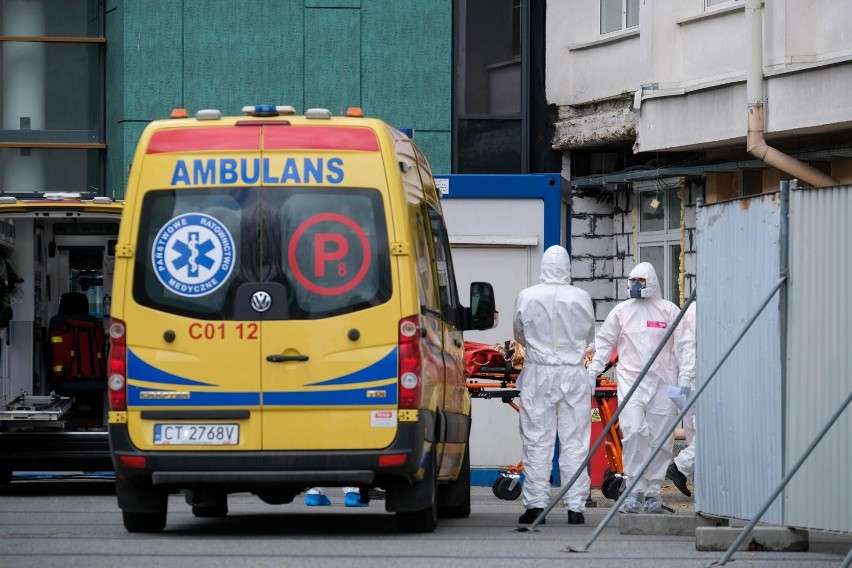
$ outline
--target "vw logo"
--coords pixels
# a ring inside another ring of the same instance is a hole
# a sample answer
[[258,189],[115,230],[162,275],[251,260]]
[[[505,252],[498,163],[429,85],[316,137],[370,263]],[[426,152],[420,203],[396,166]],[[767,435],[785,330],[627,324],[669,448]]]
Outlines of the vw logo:
[[272,302],[272,298],[267,292],[263,291],[256,291],[251,297],[251,307],[257,312],[262,313],[268,310],[271,306]]

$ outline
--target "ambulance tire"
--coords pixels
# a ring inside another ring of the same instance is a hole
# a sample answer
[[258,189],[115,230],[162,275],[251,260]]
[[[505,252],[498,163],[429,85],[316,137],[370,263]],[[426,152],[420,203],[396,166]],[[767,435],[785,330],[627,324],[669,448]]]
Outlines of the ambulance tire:
[[395,515],[397,528],[400,532],[407,533],[430,533],[434,531],[437,526],[438,513],[437,500],[437,457],[434,443],[430,455],[430,466],[420,484],[430,484],[429,490],[431,494],[430,503],[427,507],[416,511],[407,512],[401,511],[397,511]]
[[127,531],[131,533],[153,533],[160,532],[165,528],[166,522],[167,512],[165,510],[155,513],[139,513],[127,511],[122,511],[123,523]]
[[123,522],[126,530],[132,533],[153,533],[162,531],[165,527],[168,507],[168,492],[152,487],[150,480],[138,480],[131,482],[117,475],[115,485],[118,504],[122,511]]
[[460,473],[457,479],[449,484],[438,488],[442,495],[446,495],[448,499],[452,498],[456,498],[456,503],[449,505],[443,505],[438,507],[438,515],[442,518],[469,518],[471,510],[470,455],[469,445],[467,443]]

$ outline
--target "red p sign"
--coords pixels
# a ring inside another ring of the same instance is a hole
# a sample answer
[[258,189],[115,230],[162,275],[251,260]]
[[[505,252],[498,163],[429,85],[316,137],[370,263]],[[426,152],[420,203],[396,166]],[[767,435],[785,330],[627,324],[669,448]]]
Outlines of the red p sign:
[[314,273],[316,277],[324,277],[326,263],[337,261],[345,257],[349,248],[348,243],[342,235],[335,233],[317,233],[314,240],[315,260],[315,264]]

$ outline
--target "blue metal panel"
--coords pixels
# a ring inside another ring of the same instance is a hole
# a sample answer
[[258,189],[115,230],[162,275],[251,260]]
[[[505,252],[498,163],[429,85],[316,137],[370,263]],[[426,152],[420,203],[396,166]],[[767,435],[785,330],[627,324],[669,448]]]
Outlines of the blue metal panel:
[[544,228],[544,248],[554,245],[564,245],[570,254],[570,235],[566,235],[566,242],[561,242],[561,235],[563,227],[562,216],[563,187],[561,174],[495,175],[454,174],[456,175],[436,175],[437,179],[447,179],[447,192],[441,196],[445,199],[460,198],[518,199],[542,199],[544,203],[544,219],[542,220]]
[[[696,415],[696,510],[726,517],[749,519],[759,510],[783,476],[782,380],[780,347],[779,296],[777,292],[755,323],[698,399]],[[780,201],[777,193],[700,207],[697,220],[697,381],[701,385],[731,346],[732,342],[780,279]],[[781,524],[783,506],[778,498],[764,516],[764,522]]]

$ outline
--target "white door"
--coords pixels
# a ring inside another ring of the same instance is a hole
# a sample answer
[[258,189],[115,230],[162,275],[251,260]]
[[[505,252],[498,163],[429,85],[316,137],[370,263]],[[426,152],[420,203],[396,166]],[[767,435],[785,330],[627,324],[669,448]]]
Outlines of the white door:
[[[532,284],[530,277],[533,247],[512,247],[504,246],[476,247],[452,245],[452,253],[457,282],[463,303],[467,304],[469,286],[472,281],[488,281],[493,285],[499,318],[497,327],[490,330],[465,332],[465,339],[488,344],[501,343],[512,339],[512,317],[515,298],[520,291]],[[518,413],[510,406],[501,402],[500,398],[484,399],[478,398],[473,400],[471,443],[471,466],[476,467],[494,467],[502,469],[509,465],[516,465],[521,458],[521,444],[518,428]]]

